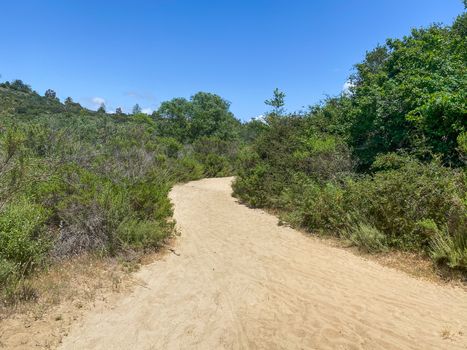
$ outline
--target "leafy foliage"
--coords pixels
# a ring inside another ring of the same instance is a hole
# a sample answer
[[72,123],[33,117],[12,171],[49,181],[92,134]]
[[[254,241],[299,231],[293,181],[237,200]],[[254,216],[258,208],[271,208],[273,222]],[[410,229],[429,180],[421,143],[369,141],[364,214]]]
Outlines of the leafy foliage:
[[348,240],[368,251],[384,251],[388,249],[419,250],[424,252],[438,262],[453,268],[466,270],[467,215],[465,162],[467,153],[466,120],[467,82],[465,64],[467,58],[466,13],[458,17],[452,27],[434,25],[427,28],[417,29],[402,39],[389,40],[369,53],[350,78],[350,90],[340,96],[329,98],[305,113],[283,115],[283,101],[276,90],[274,98],[266,102],[275,108],[266,117],[262,127],[249,146],[240,152],[238,159],[238,176],[234,183],[234,194],[249,205],[273,208],[281,213],[282,219],[313,232],[333,234]]
[[273,109],[273,113],[277,115],[281,115],[284,111],[285,99],[285,93],[276,88],[273,92],[273,96],[272,98],[265,101],[265,104],[271,106]]
[[229,110],[230,103],[223,99],[217,95],[203,92],[199,92],[191,97],[189,101],[183,98],[176,98],[162,103],[160,107],[154,114],[158,129],[158,133],[163,136],[174,138],[181,143],[192,142],[204,137],[211,138],[217,138],[231,141],[237,139],[240,124]]
[[240,125],[228,109],[228,103],[216,95],[199,93],[192,98],[182,116],[187,118],[187,124],[177,117],[180,98],[164,103],[154,116],[143,115],[137,107],[132,115],[106,114],[104,105],[96,112],[85,109],[68,97],[63,104],[56,98],[55,92],[49,89],[44,96],[40,96],[20,81],[0,85],[0,284],[7,285],[10,292],[19,286],[21,279],[52,259],[61,259],[87,251],[94,251],[114,255],[131,250],[145,250],[159,247],[173,231],[171,204],[167,196],[173,183],[198,179],[204,176],[228,176],[234,171],[232,164],[240,143],[238,136]]
[[21,279],[52,259],[62,259],[88,250],[116,255],[125,251],[158,248],[173,231],[172,210],[167,194],[174,183],[210,176],[236,175],[234,194],[251,206],[275,208],[283,219],[314,232],[333,234],[348,240],[368,251],[395,249],[424,251],[438,263],[467,271],[467,206],[465,161],[467,156],[466,104],[467,98],[467,15],[463,12],[449,28],[438,25],[414,30],[403,39],[391,39],[367,53],[365,60],[355,66],[355,72],[349,79],[349,90],[338,96],[329,98],[305,112],[285,115],[285,94],[277,89],[266,103],[273,110],[265,117],[242,124],[232,115],[229,102],[214,93],[198,92],[189,99],[177,98],[164,102],[151,116],[144,114],[138,104],[128,116],[119,107],[114,114],[107,114],[104,104],[96,111],[88,110],[68,97],[62,104],[50,88],[41,96],[20,80],[0,84],[0,283],[14,291]]
[[457,150],[457,136],[465,130],[467,110],[467,80],[465,64],[467,56],[467,37],[461,33],[465,31],[466,13],[457,19],[452,28],[436,25],[426,28],[412,30],[411,35],[403,38],[387,40],[386,45],[378,47],[367,54],[365,61],[356,65],[356,72],[352,78],[352,107],[348,110],[355,120],[351,129],[351,142],[356,154],[365,168],[369,166],[378,153],[402,150],[412,150],[422,159],[430,158],[432,154],[441,154],[445,163],[460,164]]

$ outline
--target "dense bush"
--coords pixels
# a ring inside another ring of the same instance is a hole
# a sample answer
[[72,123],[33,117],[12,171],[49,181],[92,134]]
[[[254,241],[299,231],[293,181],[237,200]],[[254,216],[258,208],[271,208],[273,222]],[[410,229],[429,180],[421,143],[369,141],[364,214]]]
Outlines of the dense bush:
[[[307,157],[311,157],[317,170],[310,170],[303,158],[298,162],[294,162],[297,152],[303,155],[302,144],[294,144],[287,138],[282,138],[276,143],[284,143],[270,151],[276,154],[271,155],[264,149],[263,157],[251,149],[239,157],[240,168],[234,184],[234,194],[252,206],[276,208],[280,211],[282,219],[294,225],[304,227],[310,231],[331,234],[347,239],[368,251],[384,251],[390,248],[424,251],[436,260],[457,268],[464,268],[467,215],[465,174],[461,170],[444,167],[439,159],[423,162],[409,155],[391,153],[377,157],[371,168],[371,172],[366,174],[351,173],[352,161],[342,163],[341,150],[327,141],[317,143],[314,139],[305,146],[314,145],[308,149]],[[259,139],[253,149],[261,145]],[[322,162],[323,151],[327,162]],[[277,131],[270,131],[275,135]]]
[[345,201],[346,191],[340,186],[331,182],[321,185],[311,180],[300,179],[285,189],[282,198],[285,211],[283,215],[284,219],[295,225],[305,227],[311,231],[330,232],[342,230],[349,227],[349,217],[350,213],[346,211]]
[[238,141],[224,140],[217,137],[201,137],[193,143],[193,156],[204,166],[204,175],[207,177],[219,177],[232,175],[234,172],[234,163],[237,156],[239,146]]
[[[462,259],[465,259],[465,240],[467,221],[467,208],[465,198],[467,188],[463,172],[445,167],[437,160],[426,163],[405,155],[389,154],[376,158],[370,174],[360,175],[347,172],[338,177],[330,177],[324,183],[320,175],[311,176],[297,168],[288,180],[281,176],[279,185],[274,174],[285,171],[281,164],[276,169],[267,158],[263,160],[255,153],[249,153],[239,158],[243,165],[234,184],[235,194],[250,205],[262,207],[271,207],[281,210],[283,219],[293,224],[315,232],[326,232],[346,238],[368,250],[379,251],[392,247],[407,250],[437,251],[432,256],[439,261],[451,261],[450,266],[462,267]],[[431,230],[427,228],[427,221],[434,225]]]
[[351,142],[363,168],[370,166],[377,154],[404,149],[414,151],[420,158],[429,158],[433,154],[441,154],[445,164],[461,165],[457,149],[457,136],[465,130],[465,117],[467,113],[467,80],[465,76],[465,68],[467,45],[465,33],[467,13],[463,13],[456,20],[452,27],[433,25],[427,28],[413,29],[411,34],[400,39],[388,39],[385,46],[380,46],[368,53],[364,62],[356,65],[356,72],[352,78],[351,98],[352,106],[348,111],[353,115],[354,121],[351,127]]
[[251,206],[275,208],[284,220],[312,231],[335,234],[369,251],[396,249],[424,251],[436,261],[452,268],[467,270],[467,206],[465,161],[467,156],[465,57],[467,50],[465,13],[458,17],[451,28],[437,25],[415,30],[401,40],[391,40],[369,52],[350,78],[350,90],[328,99],[304,112],[284,116],[284,94],[276,88],[273,98],[265,102],[274,109],[265,117],[242,124],[229,111],[230,103],[217,95],[199,91],[189,99],[179,98],[164,102],[151,116],[141,113],[139,106],[130,114],[107,114],[102,106],[97,112],[85,109],[69,97],[62,104],[52,89],[41,96],[20,80],[0,84],[0,285],[12,285],[51,258],[60,259],[89,250],[116,255],[123,251],[159,247],[172,231],[172,208],[167,194],[174,183],[209,177],[237,175],[233,193]]
[[260,131],[246,150],[238,155],[238,176],[234,183],[234,194],[249,205],[272,208],[279,211],[282,219],[313,232],[323,232],[344,238],[368,251],[384,251],[388,249],[416,250],[425,252],[438,262],[453,268],[466,270],[467,210],[465,159],[467,152],[465,131],[466,99],[465,59],[467,47],[465,33],[466,13],[458,17],[452,27],[433,26],[416,30],[401,40],[392,40],[368,53],[364,61],[356,66],[356,73],[350,77],[350,90],[311,108],[308,112],[295,115],[283,115],[283,94],[275,93],[275,98],[266,102],[275,108],[266,117]]
[[[145,250],[159,247],[173,231],[172,207],[167,194],[174,183],[198,179],[204,176],[227,176],[233,173],[232,164],[239,146],[236,129],[240,125],[228,109],[230,104],[215,94],[197,93],[184,109],[172,101],[163,104],[160,111],[151,117],[136,110],[134,115],[107,114],[102,109],[97,113],[83,108],[68,98],[63,105],[50,89],[43,98],[26,85],[18,81],[13,83],[3,83],[0,88],[0,284],[11,292],[19,281],[37,267],[53,259],[62,259],[88,251],[114,255],[131,250]],[[186,124],[181,123],[180,118],[186,118]],[[167,130],[161,126],[171,126]]]
[[159,247],[163,241],[167,238],[170,232],[167,228],[168,228],[169,223],[164,223],[154,220],[153,221],[133,219],[126,219],[125,221],[121,222],[116,231],[119,242],[124,247],[147,249]]
[[[413,159],[390,154],[385,156],[377,158],[373,167],[382,169],[357,181],[347,181],[346,186],[346,199],[349,210],[353,210],[368,223],[385,233],[389,245],[409,249],[426,248],[432,238],[420,224],[426,220],[430,220],[440,227],[447,226],[451,233],[459,232],[467,223],[465,216],[467,209],[463,200],[467,188],[461,172],[444,167],[436,160],[425,164]],[[394,166],[393,160],[399,158],[400,164]]]
[[238,177],[234,184],[234,190],[242,198],[252,206],[264,206],[281,207],[288,204],[283,200],[285,190],[291,185],[301,181],[308,183],[323,184],[327,182],[337,182],[351,172],[354,166],[349,149],[341,137],[328,134],[315,132],[314,121],[305,116],[287,116],[281,117],[271,116],[268,120],[266,129],[261,133],[252,146],[245,149],[238,156]]
[[45,235],[45,224],[49,214],[47,210],[41,206],[36,204],[32,204],[23,198],[18,200],[15,204],[10,203],[5,206],[0,213],[0,284],[7,282],[15,282],[20,278],[31,272],[34,268],[39,266],[44,260],[51,242]]

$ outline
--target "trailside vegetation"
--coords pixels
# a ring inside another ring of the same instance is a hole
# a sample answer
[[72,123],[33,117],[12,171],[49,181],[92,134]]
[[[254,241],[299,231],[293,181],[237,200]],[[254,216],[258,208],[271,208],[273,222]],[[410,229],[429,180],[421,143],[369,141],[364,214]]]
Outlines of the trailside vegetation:
[[239,144],[240,124],[229,110],[229,103],[217,95],[199,92],[191,100],[177,99],[163,103],[153,115],[145,115],[137,105],[131,114],[126,114],[120,109],[114,114],[106,114],[104,104],[96,112],[84,108],[69,97],[62,104],[51,89],[41,96],[20,80],[0,84],[0,294],[4,301],[13,300],[23,292],[25,278],[52,262],[86,252],[96,252],[107,255],[133,256],[135,252],[159,247],[173,231],[172,209],[168,194],[172,184],[201,178],[231,175]]
[[367,53],[365,60],[355,66],[355,71],[349,80],[347,91],[301,113],[286,114],[283,109],[285,95],[276,90],[272,99],[265,102],[273,108],[265,119],[264,127],[248,148],[238,154],[238,176],[234,184],[234,194],[251,206],[272,208],[280,212],[283,220],[313,232],[325,233],[343,238],[367,251],[386,251],[392,249],[423,252],[440,265],[467,272],[467,186],[466,182],[467,138],[467,17],[465,13],[457,18],[452,26],[433,25],[427,28],[415,29],[403,39],[391,39]]
[[265,117],[241,124],[231,112],[229,102],[215,94],[200,92],[189,98],[176,98],[162,103],[152,115],[144,114],[138,104],[129,115],[120,108],[110,115],[103,104],[97,111],[88,110],[69,97],[62,103],[50,88],[41,96],[20,80],[0,83],[0,297],[5,302],[14,300],[26,286],[27,277],[52,262],[85,252],[97,252],[104,255],[123,256],[160,247],[173,230],[172,209],[168,194],[173,184],[205,177],[237,175],[233,194],[251,206],[275,209],[285,221],[308,230],[340,237],[370,252],[395,249],[422,252],[439,264],[454,270],[467,271],[467,70],[467,17],[464,12],[449,26],[434,25],[414,30],[403,39],[390,39],[367,54],[348,81],[348,90],[300,113],[285,113],[285,93],[276,89],[272,98],[264,102],[272,109]]

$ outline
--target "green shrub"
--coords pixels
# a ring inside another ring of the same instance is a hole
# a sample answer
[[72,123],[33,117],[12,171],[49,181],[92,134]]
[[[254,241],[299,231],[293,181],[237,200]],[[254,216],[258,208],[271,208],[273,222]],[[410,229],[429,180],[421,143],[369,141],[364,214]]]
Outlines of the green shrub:
[[232,169],[227,158],[216,154],[208,154],[204,160],[204,174],[208,177],[222,177],[230,175],[232,173]]
[[467,131],[465,131],[460,134],[459,135],[457,139],[458,146],[457,149],[459,153],[459,157],[464,163],[465,165],[467,162]]
[[305,174],[317,182],[323,184],[329,181],[336,181],[352,172],[354,165],[349,148],[340,138],[331,135],[321,134],[309,134],[309,131],[302,140],[300,145],[296,151],[292,153],[292,160],[291,165],[293,170]]
[[243,152],[239,156],[242,166],[239,170],[239,174],[233,182],[233,187],[234,195],[238,197],[248,204],[254,207],[262,207],[270,205],[271,201],[271,189],[266,186],[271,182],[268,181],[269,167],[267,164],[260,162],[258,155],[254,153]]
[[11,285],[12,284],[20,278],[21,268],[19,264],[9,260],[2,258],[0,258],[0,285],[7,286]]
[[[377,157],[372,167],[373,174],[358,175],[343,171],[339,177],[309,175],[305,167],[295,166],[286,170],[275,162],[280,161],[276,158],[262,158],[255,152],[240,153],[238,176],[234,183],[234,194],[250,205],[267,207],[279,209],[281,218],[294,225],[303,227],[312,232],[322,232],[347,238],[355,244],[370,252],[383,251],[392,247],[407,250],[415,250],[429,252],[434,259],[447,264],[452,267],[462,267],[464,256],[465,229],[467,220],[467,210],[465,172],[443,166],[436,158],[427,164],[403,154],[388,154]],[[327,151],[334,144],[329,140],[318,144]],[[441,237],[437,227],[446,227],[446,233]]]
[[440,229],[436,230],[434,236],[432,237],[430,253],[431,257],[438,263],[445,264],[451,268],[463,270],[467,272],[467,228],[451,234],[445,229]]
[[[396,166],[393,161],[394,157],[390,154],[386,156],[377,158],[378,167],[386,169],[358,179],[347,182],[345,207],[347,211],[355,211],[360,216],[387,236],[389,245],[405,249],[425,249],[430,241],[430,236],[421,232],[419,223],[424,220],[431,220],[440,227],[448,224],[450,232],[455,232],[465,224],[466,207],[462,200],[466,187],[461,173],[442,166],[437,160],[425,164],[410,158],[406,158]],[[384,158],[388,158],[392,161],[385,167]]]
[[176,140],[176,139],[168,137],[163,137],[165,138],[159,138],[158,140],[161,145],[161,149],[163,150],[164,154],[171,158],[177,158],[183,147],[183,145]]
[[204,168],[202,164],[191,156],[185,156],[181,159],[174,161],[171,165],[170,163],[171,175],[174,181],[185,182],[193,180],[197,180],[202,178],[204,173]]
[[[229,111],[229,103],[215,94],[197,93],[191,100],[177,99],[163,104],[160,110],[150,116],[139,113],[133,115],[107,114],[103,111],[95,112],[83,108],[68,97],[64,105],[57,100],[40,96],[28,88],[20,88],[22,84],[0,84],[0,114],[1,118],[0,137],[0,284],[18,281],[47,258],[62,258],[88,251],[97,251],[106,254],[119,254],[122,250],[158,247],[173,230],[171,221],[172,209],[168,196],[171,187],[176,183],[199,179],[205,176],[225,176],[233,174],[233,163],[239,147],[238,131],[241,125]],[[19,289],[12,285],[13,292]]]
[[159,247],[172,231],[173,225],[171,224],[153,220],[151,221],[143,221],[135,219],[129,219],[122,222],[118,228],[117,233],[118,238],[121,244],[125,247],[137,248],[141,249]]
[[129,200],[131,204],[132,211],[141,219],[149,219],[164,220],[172,214],[172,205],[167,197],[171,187],[171,183],[167,180],[163,181],[160,175],[156,172],[139,182],[132,185],[129,189]]
[[329,232],[339,236],[339,231],[345,228],[347,224],[347,214],[344,209],[344,199],[345,193],[343,189],[339,186],[330,182],[324,185],[320,185],[312,180],[301,179],[296,181],[285,190],[282,196],[283,206],[287,214],[284,215],[285,220],[306,228],[311,231]]
[[[139,230],[143,230],[146,224],[161,227],[166,226],[167,219],[172,215],[172,206],[168,198],[171,182],[165,171],[152,170],[143,177],[138,176],[132,179],[123,178],[118,181],[111,181],[107,178],[83,169],[74,168],[74,172],[69,181],[66,196],[62,198],[57,206],[57,212],[58,220],[61,224],[59,236],[55,243],[53,252],[55,256],[67,256],[91,250],[103,250],[115,254],[121,247],[122,242],[130,243],[134,247],[141,247],[144,242],[135,242],[139,237],[147,242],[146,235],[133,234]],[[123,231],[132,234],[132,240],[121,240],[118,233],[124,227],[129,227],[126,222],[132,223],[131,227],[137,227],[134,232],[127,228]]]
[[237,142],[231,140],[227,141],[215,136],[203,137],[197,140],[193,144],[193,154],[198,161],[203,165],[204,171],[204,176],[209,177],[222,177],[232,175],[234,170],[233,165],[235,159],[238,151],[238,147]]
[[370,251],[392,248],[429,252],[434,259],[457,269],[465,266],[465,248],[467,220],[467,173],[464,166],[467,155],[467,136],[465,128],[466,107],[464,69],[461,52],[465,47],[465,33],[466,14],[462,13],[451,27],[433,25],[427,28],[415,29],[401,40],[391,39],[367,53],[364,61],[356,65],[356,71],[350,78],[351,87],[348,92],[310,108],[308,112],[284,116],[282,99],[276,109],[265,117],[251,145],[238,156],[237,177],[234,183],[234,194],[249,205],[278,209],[285,220],[304,227],[311,231],[322,231],[350,237],[352,241]]
[[4,208],[0,214],[0,267],[2,279],[6,278],[10,273],[19,277],[28,273],[41,264],[44,260],[50,245],[48,240],[44,236],[45,224],[49,216],[49,212],[41,206],[36,204],[31,203],[25,199],[21,199],[14,204],[9,204]]
[[360,248],[368,252],[381,252],[387,250],[387,236],[375,227],[367,224],[359,223],[352,227],[347,237],[351,242]]

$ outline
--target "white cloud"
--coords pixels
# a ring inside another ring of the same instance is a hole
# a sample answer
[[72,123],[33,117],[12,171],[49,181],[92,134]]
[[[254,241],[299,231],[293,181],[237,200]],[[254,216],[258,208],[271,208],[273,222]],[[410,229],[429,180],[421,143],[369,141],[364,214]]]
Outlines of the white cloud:
[[342,91],[345,93],[350,93],[350,89],[355,85],[350,81],[349,80],[347,81],[343,84]]
[[105,99],[101,97],[93,97],[91,100],[93,104],[100,106],[101,104],[105,104]]
[[265,123],[266,123],[266,116],[262,114],[260,115],[258,115],[257,117],[253,117],[252,116],[251,121],[259,121]]
[[150,108],[144,108],[140,111],[143,111],[141,112],[149,115],[152,114],[153,110]]

